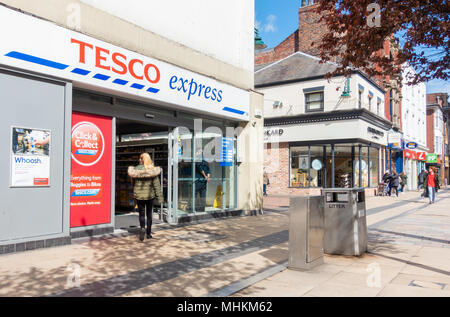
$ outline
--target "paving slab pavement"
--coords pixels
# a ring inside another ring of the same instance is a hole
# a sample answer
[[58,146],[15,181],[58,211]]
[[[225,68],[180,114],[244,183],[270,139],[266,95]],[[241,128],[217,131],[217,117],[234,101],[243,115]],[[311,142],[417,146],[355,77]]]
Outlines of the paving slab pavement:
[[[103,239],[83,239],[71,245],[0,256],[0,296],[172,296],[274,296],[387,296],[407,287],[414,288],[408,294],[437,294],[449,296],[449,239],[448,235],[450,191],[439,192],[438,201],[435,205],[429,206],[418,198],[419,194],[415,192],[401,194],[399,199],[391,197],[371,197],[367,199],[369,234],[369,253],[361,257],[325,256],[325,264],[307,272],[301,272],[286,270],[289,215],[283,199],[274,202],[264,215],[233,218],[179,227],[171,227],[166,224],[156,225],[154,239],[140,243],[135,235]],[[367,287],[368,278],[375,287]],[[441,290],[435,287],[442,284]],[[379,274],[379,285],[376,278]]]
[[[277,296],[282,289],[293,296],[334,297],[398,296],[413,297],[450,297],[450,207],[450,191],[441,191],[436,204],[430,206],[426,200],[415,197],[414,192],[404,193],[399,199],[390,197],[369,198],[367,203],[368,211],[369,240],[368,253],[360,257],[349,257],[324,255],[325,264],[306,272],[302,272],[286,269],[247,288],[232,295],[234,297],[268,297]],[[323,272],[331,264],[332,272]],[[295,292],[289,288],[296,288]]]

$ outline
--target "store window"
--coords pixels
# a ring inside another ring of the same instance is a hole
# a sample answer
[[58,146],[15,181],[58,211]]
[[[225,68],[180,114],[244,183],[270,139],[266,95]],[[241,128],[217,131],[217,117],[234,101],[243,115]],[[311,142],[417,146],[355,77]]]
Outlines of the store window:
[[349,188],[353,187],[352,168],[353,167],[352,148],[351,146],[335,146],[335,153],[334,157],[335,163],[335,187],[340,188]]
[[379,180],[379,149],[375,148],[369,148],[369,162],[370,178],[370,182],[369,187],[374,187],[378,186]]
[[354,173],[355,185],[358,187],[369,187],[369,167],[368,160],[369,158],[368,147],[362,146],[364,147],[355,147]]
[[305,188],[309,186],[309,147],[291,147],[290,152],[291,157],[290,158],[290,187],[298,187]]
[[324,87],[314,87],[316,88],[311,88],[305,89],[303,90],[305,97],[305,112],[312,112],[323,111],[324,109]]
[[325,172],[324,155],[324,146],[311,146],[310,149],[310,179],[311,177],[310,187],[325,187],[324,182],[325,181],[324,176]]

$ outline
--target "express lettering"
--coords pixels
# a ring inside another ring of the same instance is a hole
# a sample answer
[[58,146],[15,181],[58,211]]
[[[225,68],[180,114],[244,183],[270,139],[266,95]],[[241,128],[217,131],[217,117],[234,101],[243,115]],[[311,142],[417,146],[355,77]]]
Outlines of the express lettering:
[[79,63],[86,64],[86,54],[88,50],[93,51],[94,55],[95,67],[122,75],[129,74],[137,80],[144,80],[144,77],[150,84],[155,84],[159,82],[161,77],[159,68],[153,64],[147,63],[139,59],[128,59],[126,55],[116,52],[111,52],[110,50],[97,46],[72,38],[70,43],[78,45],[79,49]]
[[181,92],[187,95],[187,100],[190,100],[191,96],[195,96],[202,97],[208,100],[216,101],[220,103],[223,99],[222,95],[223,91],[216,88],[198,83],[193,79],[185,79],[181,77],[176,76],[172,76],[169,82],[170,89]]

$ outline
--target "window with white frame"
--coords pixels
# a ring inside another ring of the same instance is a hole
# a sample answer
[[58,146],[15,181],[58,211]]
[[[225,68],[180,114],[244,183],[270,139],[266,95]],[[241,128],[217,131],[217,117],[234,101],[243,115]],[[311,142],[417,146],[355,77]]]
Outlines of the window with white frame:
[[324,111],[324,86],[320,86],[322,87],[316,87],[304,89],[303,92],[305,96],[305,112],[313,112]]

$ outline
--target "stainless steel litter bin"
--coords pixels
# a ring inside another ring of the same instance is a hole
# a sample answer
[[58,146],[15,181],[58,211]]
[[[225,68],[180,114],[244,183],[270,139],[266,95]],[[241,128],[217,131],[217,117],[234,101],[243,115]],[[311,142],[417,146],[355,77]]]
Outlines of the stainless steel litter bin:
[[307,270],[323,263],[323,249],[324,227],[324,201],[322,196],[311,196],[307,197],[290,197],[290,207],[289,211],[290,215],[289,236],[289,255],[288,268],[295,270]]
[[338,188],[332,189],[323,189],[322,194],[324,198],[324,252],[328,254],[345,255],[359,256],[367,251],[367,233],[366,210],[365,195],[364,188],[346,188],[342,189]]

